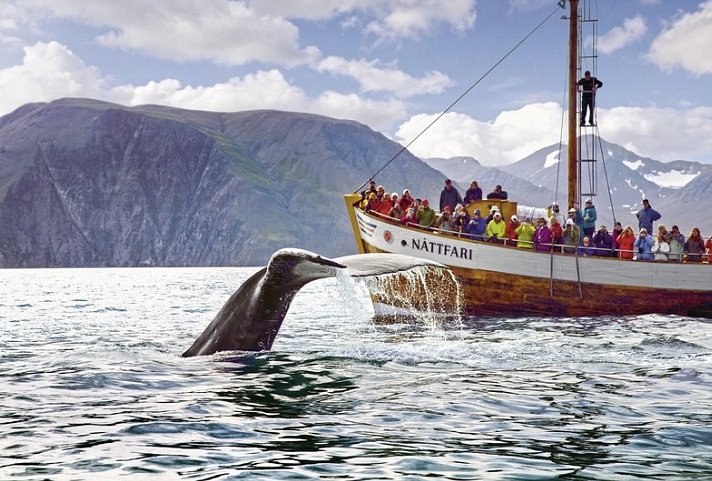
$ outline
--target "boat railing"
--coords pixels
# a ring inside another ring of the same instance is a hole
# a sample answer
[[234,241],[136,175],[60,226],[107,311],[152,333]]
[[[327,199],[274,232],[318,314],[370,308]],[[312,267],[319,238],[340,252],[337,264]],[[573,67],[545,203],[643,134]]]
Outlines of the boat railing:
[[[512,239],[488,239],[483,236],[479,238],[466,233],[433,227],[427,227],[414,223],[409,222],[404,224],[399,219],[374,211],[368,211],[367,214],[374,216],[386,222],[412,229],[427,231],[435,234],[455,237],[472,242],[494,244],[511,248],[524,248],[542,253],[550,253],[572,255],[587,256],[581,252],[584,246],[580,245],[576,246],[557,243],[539,243],[539,246],[548,247],[543,250],[536,249],[536,243],[528,240]],[[634,260],[646,262],[656,262],[652,260],[635,259],[638,250],[611,248],[588,247],[587,250],[604,253],[591,256],[601,259],[610,258],[626,260]],[[700,261],[688,261],[683,254],[679,254],[680,259],[668,257],[668,262],[679,263],[708,263],[707,259]],[[622,257],[620,253],[630,253],[632,257]],[[523,243],[528,247],[522,247]],[[703,258],[709,254],[703,254]]]

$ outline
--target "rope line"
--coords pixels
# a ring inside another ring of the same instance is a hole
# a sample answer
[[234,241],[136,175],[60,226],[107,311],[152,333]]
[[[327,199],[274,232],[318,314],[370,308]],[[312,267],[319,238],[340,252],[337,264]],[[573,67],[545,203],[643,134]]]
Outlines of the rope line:
[[559,11],[560,7],[557,5],[556,9],[546,17],[524,37],[516,44],[499,60],[476,81],[458,97],[442,112],[412,139],[404,146],[367,180],[353,192],[357,193],[394,161],[398,157],[405,151],[459,102],[472,90],[527,40],[555,14]]

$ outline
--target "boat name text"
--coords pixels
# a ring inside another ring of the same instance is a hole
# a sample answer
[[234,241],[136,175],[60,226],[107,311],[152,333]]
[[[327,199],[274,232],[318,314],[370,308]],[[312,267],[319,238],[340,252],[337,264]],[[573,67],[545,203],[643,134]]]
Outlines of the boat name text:
[[461,259],[473,260],[472,248],[459,247],[461,248],[454,247],[450,245],[437,242],[430,241],[424,238],[422,239],[417,239],[413,238],[411,241],[411,247],[414,249],[440,255],[455,257]]

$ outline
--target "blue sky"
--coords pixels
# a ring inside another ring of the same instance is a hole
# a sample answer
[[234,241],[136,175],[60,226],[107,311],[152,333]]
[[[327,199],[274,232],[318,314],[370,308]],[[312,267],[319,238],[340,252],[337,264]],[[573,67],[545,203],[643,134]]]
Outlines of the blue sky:
[[[511,163],[542,147],[559,142],[565,72],[567,25],[555,0],[151,0],[0,0],[0,116],[26,103],[66,97],[91,97],[127,105],[154,104],[226,112],[261,108],[308,112],[359,121],[405,144],[483,74],[541,21],[553,14],[537,33],[478,85],[410,149],[421,157],[473,156],[488,166]],[[596,17],[598,56],[595,71],[604,84],[598,95],[599,127],[603,138],[662,161],[681,159],[712,163],[712,54],[712,0],[580,0]]]

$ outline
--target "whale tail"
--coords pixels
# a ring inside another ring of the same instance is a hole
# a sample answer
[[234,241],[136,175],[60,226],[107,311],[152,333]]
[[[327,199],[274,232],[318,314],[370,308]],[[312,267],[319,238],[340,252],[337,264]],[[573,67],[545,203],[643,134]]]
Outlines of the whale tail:
[[361,254],[330,259],[305,250],[291,248],[278,250],[271,257],[268,265],[246,280],[228,300],[205,330],[183,354],[184,357],[212,354],[216,352],[232,350],[249,351],[270,350],[294,296],[303,286],[312,281],[335,276],[338,269],[344,269],[348,275],[359,278],[403,272],[418,267],[432,267],[447,269],[444,265],[418,258],[393,254]]

